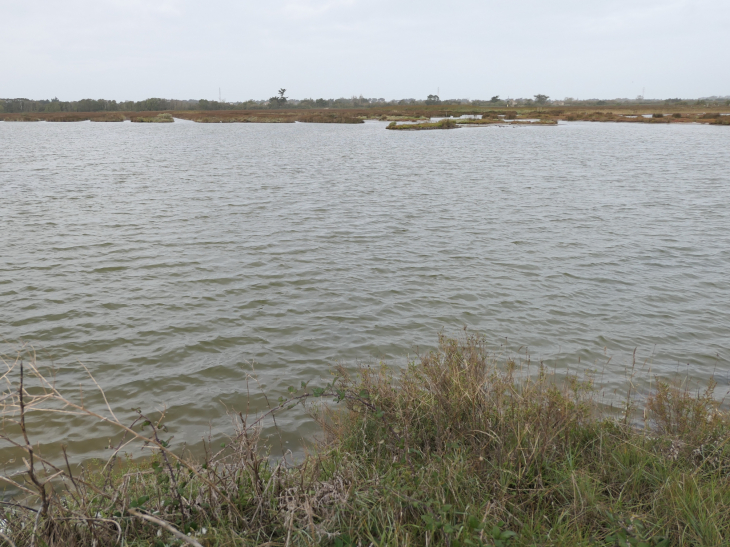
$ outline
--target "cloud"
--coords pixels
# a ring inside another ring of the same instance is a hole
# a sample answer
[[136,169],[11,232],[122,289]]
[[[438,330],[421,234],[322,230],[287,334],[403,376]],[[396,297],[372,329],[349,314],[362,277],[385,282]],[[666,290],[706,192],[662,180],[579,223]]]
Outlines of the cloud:
[[134,14],[140,16],[167,16],[182,17],[184,12],[182,7],[184,3],[179,0],[105,0],[105,3],[118,11],[128,14]]
[[315,18],[324,16],[330,12],[344,8],[353,8],[356,4],[356,0],[329,0],[325,1],[317,0],[290,0],[283,5],[279,11],[284,16],[295,19],[304,19]]

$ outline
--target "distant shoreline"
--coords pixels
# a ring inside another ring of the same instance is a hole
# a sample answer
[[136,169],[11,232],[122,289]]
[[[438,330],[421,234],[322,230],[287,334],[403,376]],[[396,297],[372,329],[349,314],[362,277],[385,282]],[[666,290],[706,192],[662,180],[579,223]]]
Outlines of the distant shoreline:
[[576,121],[642,123],[695,123],[715,125],[730,125],[730,110],[726,107],[668,107],[651,111],[636,105],[618,108],[552,107],[489,108],[464,105],[453,108],[444,108],[440,106],[406,106],[375,108],[331,109],[316,109],[306,110],[296,109],[191,111],[177,110],[138,112],[127,111],[119,112],[56,112],[0,113],[0,121],[17,122],[45,121],[50,122],[78,122],[82,121],[105,122],[170,122],[172,117],[199,123],[317,123],[356,124],[369,120],[397,122],[430,122],[432,118],[458,118],[462,116],[482,117],[477,121],[467,117],[460,123],[474,125],[484,125],[506,121],[540,120],[545,126],[559,121]]

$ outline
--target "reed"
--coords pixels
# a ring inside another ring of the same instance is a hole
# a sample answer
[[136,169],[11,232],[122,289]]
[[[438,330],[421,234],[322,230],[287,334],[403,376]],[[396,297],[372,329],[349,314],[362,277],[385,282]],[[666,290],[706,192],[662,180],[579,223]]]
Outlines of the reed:
[[[231,435],[219,449],[208,443],[198,459],[173,446],[164,413],[136,409],[132,423],[122,424],[109,404],[100,412],[56,390],[51,375],[32,360],[8,362],[0,406],[4,420],[0,441],[24,463],[23,471],[1,476],[16,493],[0,502],[0,542],[15,546],[160,545],[226,546],[257,545],[437,545],[460,546],[596,545],[609,546],[727,545],[730,529],[730,420],[713,396],[713,385],[700,392],[661,381],[644,401],[627,400],[623,414],[610,416],[600,409],[591,378],[568,377],[561,382],[540,365],[530,374],[520,374],[520,362],[492,355],[482,337],[466,334],[460,338],[439,337],[439,347],[401,368],[386,367],[334,368],[331,381],[316,388],[304,383],[289,388],[289,396],[259,415],[231,412]],[[35,442],[28,418],[60,414],[88,423],[90,431],[101,425],[117,428],[109,460],[87,463],[78,471],[68,464],[65,446],[55,462]],[[261,427],[300,404],[321,425],[321,437],[299,464],[269,457],[274,448],[260,438]],[[149,457],[131,461],[123,455],[141,448]],[[91,376],[87,389],[101,389]],[[643,425],[634,422],[631,416],[645,416]]]

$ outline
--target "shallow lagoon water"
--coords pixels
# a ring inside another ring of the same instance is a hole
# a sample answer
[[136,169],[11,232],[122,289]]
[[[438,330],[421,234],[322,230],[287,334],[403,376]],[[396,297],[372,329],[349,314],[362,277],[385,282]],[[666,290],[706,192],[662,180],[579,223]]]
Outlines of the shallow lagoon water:
[[[701,382],[714,376],[726,390],[730,367],[730,130],[705,125],[570,123],[554,127],[487,127],[466,131],[392,132],[379,121],[359,125],[273,124],[198,124],[178,121],[174,124],[68,123],[0,123],[0,332],[7,356],[24,340],[35,348],[40,362],[55,364],[59,386],[74,391],[83,378],[74,363],[81,361],[95,374],[115,409],[167,407],[176,439],[196,446],[211,424],[214,436],[226,430],[225,405],[244,409],[252,362],[261,385],[274,399],[302,381],[325,381],[331,363],[384,360],[397,365],[435,345],[438,332],[459,333],[464,326],[484,334],[496,351],[526,355],[560,371],[597,371],[603,390],[622,389],[633,352],[659,376],[687,374]],[[107,441],[75,421],[57,419],[35,424],[38,440],[66,440],[76,458],[98,453]],[[306,415],[297,410],[279,422],[291,446],[316,430]],[[254,409],[264,408],[261,396],[255,396]]]

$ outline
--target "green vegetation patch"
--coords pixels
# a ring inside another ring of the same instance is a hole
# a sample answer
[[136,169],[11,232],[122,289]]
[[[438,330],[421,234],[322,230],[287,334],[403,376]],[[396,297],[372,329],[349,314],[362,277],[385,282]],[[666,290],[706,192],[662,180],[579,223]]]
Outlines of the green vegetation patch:
[[146,117],[140,116],[133,116],[130,118],[132,122],[139,123],[171,123],[175,121],[172,115],[168,113],[160,113],[159,115]]
[[93,115],[89,117],[90,121],[95,122],[122,122],[126,119],[124,115],[120,113],[105,113],[101,115]]
[[399,124],[393,120],[385,129],[394,130],[427,130],[450,129],[458,128],[457,123],[452,119],[447,118],[437,122],[431,123],[427,123]]

